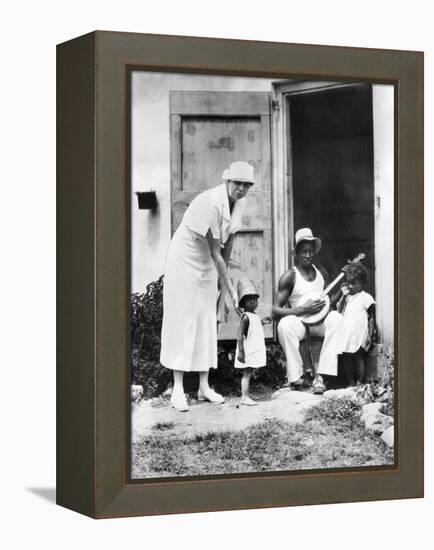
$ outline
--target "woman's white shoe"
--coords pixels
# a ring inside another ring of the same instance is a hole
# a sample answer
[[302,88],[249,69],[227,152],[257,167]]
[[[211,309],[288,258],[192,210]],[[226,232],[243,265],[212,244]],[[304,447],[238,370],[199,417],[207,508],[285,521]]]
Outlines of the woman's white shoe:
[[172,407],[181,412],[185,412],[189,410],[189,408],[185,394],[181,393],[173,394],[175,393],[173,393],[170,400]]
[[213,390],[209,389],[204,392],[203,393],[200,389],[198,392],[198,400],[201,401],[208,401],[214,403],[221,404],[225,402],[224,397]]

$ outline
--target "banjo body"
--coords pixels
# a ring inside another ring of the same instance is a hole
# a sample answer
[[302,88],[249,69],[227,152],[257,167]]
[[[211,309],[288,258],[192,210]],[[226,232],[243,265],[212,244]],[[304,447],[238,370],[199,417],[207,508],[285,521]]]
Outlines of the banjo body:
[[297,303],[297,307],[302,306],[309,300],[323,300],[325,303],[322,309],[315,314],[299,316],[299,318],[305,325],[312,326],[316,325],[322,322],[329,312],[330,308],[330,299],[328,295],[324,295],[324,291],[321,292],[313,291],[305,294],[301,297]]

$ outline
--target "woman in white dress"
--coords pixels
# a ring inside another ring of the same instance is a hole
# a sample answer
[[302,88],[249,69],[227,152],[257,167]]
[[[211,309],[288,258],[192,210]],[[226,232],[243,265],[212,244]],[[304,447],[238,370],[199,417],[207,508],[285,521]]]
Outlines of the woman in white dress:
[[209,387],[208,374],[210,368],[217,368],[217,324],[216,309],[219,278],[222,289],[226,290],[235,310],[239,313],[236,293],[228,276],[227,268],[232,248],[233,234],[240,229],[246,194],[254,181],[254,168],[245,161],[233,162],[224,173],[224,183],[201,193],[192,201],[172,239],[167,257],[163,291],[163,318],[160,360],[163,366],[173,370],[174,382],[171,401],[173,407],[181,411],[188,411],[188,404],[184,393],[183,380],[184,372],[199,372],[198,399],[222,404],[224,398]]

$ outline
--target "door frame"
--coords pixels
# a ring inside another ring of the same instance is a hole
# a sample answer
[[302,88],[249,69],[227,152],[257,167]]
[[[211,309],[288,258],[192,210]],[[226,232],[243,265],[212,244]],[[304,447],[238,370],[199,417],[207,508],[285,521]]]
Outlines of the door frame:
[[351,87],[363,83],[355,82],[346,83],[327,81],[309,81],[289,80],[272,82],[272,163],[273,167],[272,176],[272,189],[274,225],[273,230],[275,257],[274,268],[276,289],[281,275],[292,266],[293,260],[289,252],[294,247],[294,229],[293,220],[294,216],[293,191],[292,156],[292,145],[290,131],[290,105],[289,98],[294,95],[309,93],[327,89]]
[[[390,293],[390,288],[394,288],[395,256],[395,244],[390,242],[390,235],[394,233],[394,206],[396,199],[394,188],[396,149],[395,142],[396,94],[396,87],[376,85],[370,82],[372,89],[373,126],[374,198],[374,220],[375,244],[374,248],[375,276],[374,282],[377,306],[377,324],[379,331],[379,345],[393,349],[394,341],[394,317],[395,305],[394,291]],[[276,288],[280,277],[292,264],[292,258],[289,252],[293,247],[294,239],[291,146],[289,122],[290,118],[289,96],[297,94],[306,93],[327,89],[348,87],[367,82],[289,81],[272,82],[272,178],[274,258],[275,282]],[[395,113],[391,116],[389,110]]]

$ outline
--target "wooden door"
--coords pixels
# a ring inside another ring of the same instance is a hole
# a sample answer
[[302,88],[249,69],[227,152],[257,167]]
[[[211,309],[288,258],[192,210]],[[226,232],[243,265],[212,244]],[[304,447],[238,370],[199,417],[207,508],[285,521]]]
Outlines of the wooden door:
[[[177,228],[188,205],[197,194],[221,183],[222,173],[232,162],[242,160],[254,165],[257,182],[248,192],[246,210],[243,216],[241,229],[235,236],[229,272],[235,286],[242,276],[249,276],[257,286],[260,297],[257,313],[262,316],[270,315],[273,296],[270,146],[270,94],[262,92],[195,92],[173,91],[170,95],[171,161],[171,199],[172,209],[171,226],[172,234]],[[228,322],[219,329],[219,340],[235,339],[239,321],[238,317],[231,308]],[[265,337],[273,337],[272,325],[265,325]]]

